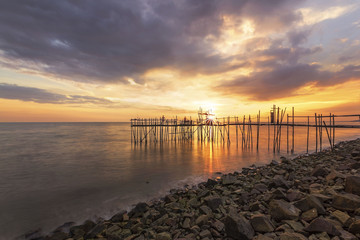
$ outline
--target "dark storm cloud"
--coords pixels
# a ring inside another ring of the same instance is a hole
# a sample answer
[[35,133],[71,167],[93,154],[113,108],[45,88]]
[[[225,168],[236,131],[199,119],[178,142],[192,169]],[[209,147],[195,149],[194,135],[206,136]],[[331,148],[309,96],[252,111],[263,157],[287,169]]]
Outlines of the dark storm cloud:
[[227,71],[227,62],[232,59],[225,59],[210,52],[209,47],[204,41],[204,37],[210,35],[218,37],[223,15],[247,16],[252,18],[259,27],[264,27],[275,22],[280,25],[290,24],[298,18],[291,8],[300,1],[294,0],[227,0],[223,1],[217,0],[179,0],[175,1],[161,0],[129,0],[119,1],[111,0],[103,1],[91,0],[75,1],[19,0],[17,1],[1,1],[0,6],[0,55],[4,66],[16,68],[20,66],[46,72],[61,77],[70,78],[76,81],[102,81],[107,82],[124,81],[124,77],[132,77],[141,82],[141,75],[149,69],[163,67],[173,67],[185,72],[210,73]]
[[83,103],[100,104],[108,104],[113,103],[106,99],[89,96],[71,95],[68,96],[60,94],[53,93],[42,89],[29,87],[20,86],[13,84],[0,83],[0,98],[7,99],[19,100],[24,101],[30,101],[40,103],[65,104],[79,104]]
[[320,70],[320,66],[316,65],[302,64],[298,63],[293,65],[279,65],[275,68],[268,71],[261,71],[253,73],[249,76],[240,77],[235,80],[225,83],[217,87],[226,93],[231,94],[242,95],[249,96],[252,100],[264,101],[291,96],[293,92],[299,88],[311,83],[315,84],[316,86],[323,87],[330,86],[353,80],[360,79],[360,66],[345,66],[342,70],[334,72]]

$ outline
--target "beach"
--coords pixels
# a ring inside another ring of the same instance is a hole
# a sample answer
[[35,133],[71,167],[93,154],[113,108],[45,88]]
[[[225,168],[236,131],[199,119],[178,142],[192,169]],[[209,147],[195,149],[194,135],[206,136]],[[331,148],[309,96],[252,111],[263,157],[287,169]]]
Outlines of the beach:
[[132,210],[119,212],[109,219],[100,219],[96,222],[88,220],[81,225],[74,226],[70,223],[65,224],[47,236],[40,236],[39,232],[30,233],[26,235],[26,239],[135,239],[165,239],[285,239],[360,239],[360,138],[356,140],[338,143],[333,150],[327,149],[319,153],[307,154],[291,159],[282,157],[280,161],[274,161],[264,166],[252,166],[230,174],[225,174],[194,186],[187,186],[181,189],[174,189],[166,196],[155,201],[138,203]]

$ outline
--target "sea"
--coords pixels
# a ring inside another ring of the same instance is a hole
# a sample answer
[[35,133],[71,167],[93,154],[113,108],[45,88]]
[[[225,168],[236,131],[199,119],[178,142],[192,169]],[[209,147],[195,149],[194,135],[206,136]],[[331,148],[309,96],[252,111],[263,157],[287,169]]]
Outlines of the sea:
[[[38,230],[49,233],[65,222],[73,222],[80,224],[88,219],[96,220],[100,218],[107,219],[121,210],[129,210],[138,202],[161,198],[174,188],[182,188],[187,185],[191,186],[226,173],[240,171],[244,167],[264,165],[283,156],[289,158],[315,151],[315,128],[310,128],[309,137],[309,146],[307,150],[307,127],[294,127],[294,150],[291,154],[292,140],[287,138],[287,127],[282,128],[280,151],[273,151],[273,130],[270,135],[267,125],[259,128],[259,144],[256,148],[256,128],[252,129],[254,137],[252,146],[243,148],[240,135],[236,141],[236,131],[231,129],[231,142],[226,141],[204,142],[198,141],[196,137],[191,141],[181,141],[149,142],[145,144],[135,144],[130,141],[131,131],[130,123],[0,123],[0,239],[20,239],[23,234]],[[360,137],[360,129],[345,128],[336,130],[335,142],[350,140]],[[325,130],[323,130],[322,150],[330,146]]]

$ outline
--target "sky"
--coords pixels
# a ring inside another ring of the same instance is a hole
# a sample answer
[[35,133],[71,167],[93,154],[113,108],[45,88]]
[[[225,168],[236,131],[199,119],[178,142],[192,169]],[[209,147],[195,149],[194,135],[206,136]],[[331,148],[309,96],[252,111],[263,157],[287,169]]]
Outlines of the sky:
[[351,113],[360,113],[360,1],[356,0],[250,0],[109,0],[105,1],[89,0],[76,1],[18,0],[19,1],[0,1],[0,122],[44,122],[83,121],[118,122],[140,117],[153,117],[196,116],[198,108],[211,109],[218,116],[239,116],[259,112],[268,113],[273,104],[289,109],[294,106],[297,114],[330,113],[342,114]]

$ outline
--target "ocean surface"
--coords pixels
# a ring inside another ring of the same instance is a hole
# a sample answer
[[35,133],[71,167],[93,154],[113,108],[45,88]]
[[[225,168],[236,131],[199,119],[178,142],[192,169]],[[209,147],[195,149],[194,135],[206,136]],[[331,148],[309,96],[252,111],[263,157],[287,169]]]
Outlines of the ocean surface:
[[[186,184],[192,185],[208,179],[206,178],[219,176],[217,172],[226,173],[238,171],[253,164],[262,165],[282,156],[293,157],[306,152],[307,127],[295,127],[294,154],[287,153],[287,127],[282,129],[280,153],[273,153],[272,136],[268,140],[268,126],[260,127],[259,150],[256,149],[256,139],[252,148],[242,149],[241,142],[236,144],[235,129],[231,130],[231,145],[226,142],[202,143],[195,140],[191,142],[177,142],[151,143],[140,145],[130,144],[130,123],[0,123],[0,239],[12,239],[30,231],[38,229],[48,232],[68,221],[80,223],[87,219],[109,218],[119,210],[131,208],[135,203],[161,197],[172,188],[182,187]],[[353,139],[360,137],[360,129],[336,129],[336,142]],[[309,152],[315,151],[315,129],[310,127]],[[323,130],[323,149],[329,146],[325,130]],[[256,136],[256,128],[253,128],[254,139]]]

